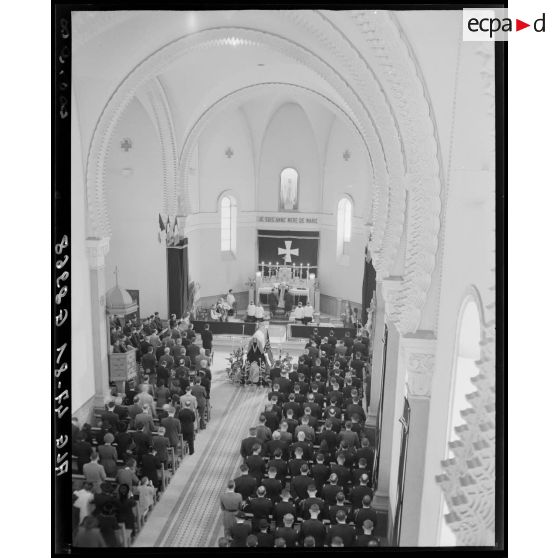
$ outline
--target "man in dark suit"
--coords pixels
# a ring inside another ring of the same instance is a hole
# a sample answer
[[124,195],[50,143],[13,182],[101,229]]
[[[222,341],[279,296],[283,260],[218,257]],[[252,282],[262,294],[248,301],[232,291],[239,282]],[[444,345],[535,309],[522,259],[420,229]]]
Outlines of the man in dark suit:
[[273,430],[272,439],[264,444],[264,455],[271,457],[274,455],[276,448],[281,450],[282,457],[287,457],[288,447],[287,443],[281,440],[280,432]]
[[358,508],[362,506],[363,498],[368,495],[371,501],[374,495],[373,489],[368,486],[369,480],[369,476],[365,473],[361,475],[359,485],[354,487],[352,490],[350,500],[351,498],[351,503],[354,508]]
[[275,361],[274,365],[270,370],[270,376],[271,382],[272,384],[276,382],[279,378],[281,375],[281,361],[277,360],[278,361]]
[[266,490],[264,486],[259,486],[256,491],[256,498],[249,499],[245,512],[253,514],[253,525],[256,527],[261,519],[267,519],[270,514],[272,514],[273,506],[272,500],[266,497]]
[[314,378],[315,379],[317,374],[320,374],[320,377],[325,377],[326,373],[326,369],[322,364],[321,358],[317,358],[314,366],[312,366],[310,370],[312,378]]
[[103,412],[101,416],[102,420],[107,422],[113,430],[115,432],[117,432],[120,419],[117,413],[115,413],[115,405],[114,401],[110,401],[107,405],[107,410]]
[[264,477],[261,481],[261,485],[266,489],[266,494],[271,500],[274,504],[280,500],[280,496],[283,486],[282,482],[277,478],[277,468],[271,465],[268,469],[268,477]]
[[274,538],[275,540],[274,529],[270,533],[269,529],[270,525],[267,519],[261,519],[258,524],[259,531],[256,535],[258,542],[258,547],[268,548],[272,548],[274,545]]
[[164,418],[160,421],[161,426],[165,428],[166,436],[168,437],[170,445],[177,451],[179,440],[179,435],[181,432],[181,424],[179,420],[175,416],[175,410],[173,406],[169,406],[168,417]]
[[252,449],[255,444],[263,445],[263,441],[256,436],[256,427],[249,427],[249,437],[242,440],[241,444],[240,453],[244,459],[250,455],[252,455]]
[[269,460],[268,465],[268,472],[271,468],[275,468],[276,472],[277,479],[283,483],[285,482],[285,477],[288,473],[288,464],[283,458],[281,449],[277,448],[274,453],[273,458]]
[[233,547],[245,547],[247,538],[252,532],[252,527],[250,523],[246,522],[246,514],[242,511],[238,511],[236,515],[236,524],[231,526],[230,532],[232,539],[230,546]]
[[92,449],[92,445],[83,439],[81,432],[79,431],[77,435],[73,437],[72,444],[72,455],[74,455],[78,458],[77,463],[78,473],[83,475],[83,466],[91,461],[91,457]]
[[280,378],[275,382],[279,387],[279,391],[286,396],[291,392],[292,386],[292,381],[288,378],[288,374],[286,370],[282,370]]
[[279,417],[277,413],[273,409],[273,404],[269,403],[265,405],[265,410],[263,414],[265,418],[265,424],[271,429],[272,433],[279,428]]
[[336,475],[338,479],[338,483],[345,491],[347,488],[347,486],[351,480],[350,471],[345,465],[345,458],[344,454],[340,453],[337,457],[337,463],[332,464],[330,468],[331,469],[331,473]]
[[363,437],[361,441],[362,448],[357,449],[355,456],[358,460],[362,458],[366,459],[367,463],[368,472],[371,474],[374,461],[374,453],[375,455],[374,448],[370,447],[370,443],[369,438]]
[[265,472],[265,463],[261,455],[261,444],[254,444],[252,447],[252,455],[246,457],[245,462],[248,467],[249,471],[249,475],[253,476],[256,480],[259,485],[263,476]]
[[288,402],[283,405],[283,410],[284,416],[288,416],[287,415],[289,409],[293,411],[292,418],[296,420],[301,416],[301,407],[299,403],[295,401],[295,394],[291,393],[288,397]]
[[321,490],[326,482],[330,475],[330,471],[329,466],[324,463],[324,454],[320,452],[316,456],[316,463],[312,465],[311,472],[311,476],[313,477],[318,493],[321,494]]
[[234,479],[235,487],[235,492],[241,494],[243,501],[248,501],[248,498],[254,494],[256,490],[257,486],[257,482],[255,478],[249,474],[249,470],[247,465],[243,463],[240,467],[240,476]]
[[194,361],[196,356],[200,355],[200,347],[196,344],[192,342],[187,348],[187,354],[193,362]]
[[338,479],[336,474],[332,473],[329,478],[329,483],[326,483],[322,488],[322,497],[329,506],[335,505],[337,501],[337,495],[342,489],[338,484]]
[[289,514],[294,517],[296,514],[296,508],[294,504],[290,498],[290,493],[288,489],[284,489],[281,493],[281,501],[277,503],[274,507],[273,514],[277,526],[280,526],[283,522],[284,516]]
[[288,463],[288,468],[289,474],[293,477],[299,475],[302,465],[306,465],[307,461],[303,457],[303,449],[299,447],[294,450],[294,457]]
[[307,494],[299,503],[299,516],[305,519],[310,519],[310,509],[314,506],[318,506],[320,516],[320,520],[327,518],[327,506],[324,500],[318,497],[316,485],[313,483],[308,485]]
[[213,334],[212,333],[209,324],[206,323],[204,326],[204,329],[201,334],[202,344],[202,348],[207,351],[211,353],[212,349]]
[[331,545],[332,539],[335,537],[339,537],[343,540],[343,544],[346,548],[352,546],[355,538],[356,533],[354,527],[346,524],[346,515],[343,510],[339,510],[336,515],[337,523],[329,528],[326,539],[326,544]]
[[306,436],[303,431],[299,431],[297,435],[297,442],[293,443],[290,448],[292,452],[296,452],[297,448],[301,448],[303,453],[303,458],[308,461],[308,460],[312,459],[313,455],[313,445],[306,441]]
[[287,548],[291,548],[295,547],[298,539],[298,531],[293,528],[294,518],[294,514],[288,513],[283,516],[283,526],[277,528],[275,534],[276,538],[282,538],[285,540]]
[[294,418],[294,410],[292,409],[287,409],[286,414],[286,418],[284,422],[286,422],[288,427],[287,429],[290,434],[294,437],[294,432],[296,428],[298,425],[298,420]]
[[335,504],[330,506],[328,511],[329,517],[331,524],[337,524],[337,513],[340,509],[346,514],[347,521],[351,521],[353,513],[352,507],[345,501],[345,495],[343,491],[339,490],[336,495]]
[[318,505],[312,504],[308,510],[310,517],[303,522],[300,529],[300,540],[303,541],[306,537],[310,536],[314,538],[316,547],[323,547],[326,536],[326,527],[318,517],[320,513],[320,509]]
[[293,477],[291,481],[291,491],[295,497],[295,501],[299,501],[304,499],[307,497],[308,491],[309,486],[314,484],[313,479],[309,475],[309,467],[307,463],[303,463],[300,468],[300,474]]
[[135,451],[137,458],[137,462],[141,466],[144,455],[148,453],[151,441],[151,437],[146,433],[142,429],[132,433],[133,440],[136,447]]
[[205,414],[207,403],[207,393],[205,388],[201,384],[201,379],[197,376],[194,381],[195,382],[191,389],[192,395],[196,396],[198,415],[199,415],[200,427],[202,430],[206,428],[205,418]]
[[363,533],[363,525],[366,520],[371,520],[375,525],[377,522],[377,516],[376,511],[371,508],[372,498],[370,495],[365,495],[362,500],[362,502],[358,507],[354,513],[354,518],[355,526],[358,532]]
[[161,480],[159,478],[159,472],[161,468],[161,462],[157,455],[157,451],[154,447],[150,446],[148,452],[143,456],[141,465],[142,469],[142,476],[147,476],[152,482],[155,487],[159,488],[161,484]]
[[188,444],[189,455],[194,455],[194,450],[195,428],[196,416],[195,411],[191,408],[193,403],[189,400],[186,400],[184,404],[184,408],[181,409],[178,416],[181,426],[184,442]]

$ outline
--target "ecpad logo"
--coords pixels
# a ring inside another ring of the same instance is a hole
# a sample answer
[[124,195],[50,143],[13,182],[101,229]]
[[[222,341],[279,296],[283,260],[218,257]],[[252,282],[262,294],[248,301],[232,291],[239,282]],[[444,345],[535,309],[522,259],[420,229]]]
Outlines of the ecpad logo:
[[490,9],[467,9],[463,10],[463,41],[507,41],[509,33],[514,31],[518,32],[531,26],[536,33],[545,32],[546,14],[544,13],[531,24],[516,18],[514,27],[513,19],[509,18],[505,8],[494,8]]

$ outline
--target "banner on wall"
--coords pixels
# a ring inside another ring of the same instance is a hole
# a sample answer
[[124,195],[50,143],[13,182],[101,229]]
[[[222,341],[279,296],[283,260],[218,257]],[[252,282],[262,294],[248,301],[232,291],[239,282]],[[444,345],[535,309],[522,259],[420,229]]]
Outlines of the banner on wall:
[[312,272],[317,274],[319,246],[319,231],[262,230],[258,230],[258,263],[262,262],[275,264],[275,263],[300,266],[301,263],[305,267],[309,264]]

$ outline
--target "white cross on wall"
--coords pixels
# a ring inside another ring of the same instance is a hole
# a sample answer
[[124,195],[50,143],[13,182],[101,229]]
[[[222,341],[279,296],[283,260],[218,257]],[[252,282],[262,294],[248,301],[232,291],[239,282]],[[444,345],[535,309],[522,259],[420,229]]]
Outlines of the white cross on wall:
[[284,255],[285,259],[285,263],[292,263],[291,255],[299,256],[299,249],[291,249],[292,241],[288,240],[290,241],[285,241],[285,244],[286,248],[282,248],[280,247],[278,248],[278,252],[279,256]]

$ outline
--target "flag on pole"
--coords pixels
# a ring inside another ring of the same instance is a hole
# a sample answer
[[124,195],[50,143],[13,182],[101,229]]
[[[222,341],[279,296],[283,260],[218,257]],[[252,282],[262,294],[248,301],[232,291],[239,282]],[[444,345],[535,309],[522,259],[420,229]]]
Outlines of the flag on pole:
[[264,348],[264,353],[268,356],[270,363],[273,363],[273,354],[272,352],[268,329],[266,329],[266,340]]
[[175,220],[173,228],[172,236],[174,245],[178,245],[179,239],[179,233],[177,216],[175,216]]
[[165,230],[165,226],[160,213],[159,215],[159,225],[158,240],[160,244],[162,240],[161,233]]

